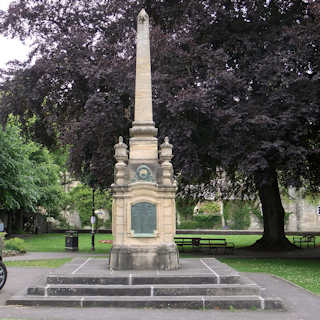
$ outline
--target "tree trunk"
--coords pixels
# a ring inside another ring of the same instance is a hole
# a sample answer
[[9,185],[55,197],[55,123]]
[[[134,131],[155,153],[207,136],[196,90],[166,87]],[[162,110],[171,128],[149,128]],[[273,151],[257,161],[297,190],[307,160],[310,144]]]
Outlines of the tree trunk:
[[284,228],[284,210],[281,201],[277,173],[274,169],[268,169],[255,176],[255,181],[262,207],[264,231],[263,237],[256,242],[253,246],[255,248],[259,248],[269,250],[285,250],[296,247],[286,238]]
[[18,233],[22,233],[24,231],[23,228],[23,213],[20,211],[17,215],[16,226]]
[[8,214],[7,227],[7,231],[8,235],[11,235],[12,233],[12,217],[13,213],[9,211]]

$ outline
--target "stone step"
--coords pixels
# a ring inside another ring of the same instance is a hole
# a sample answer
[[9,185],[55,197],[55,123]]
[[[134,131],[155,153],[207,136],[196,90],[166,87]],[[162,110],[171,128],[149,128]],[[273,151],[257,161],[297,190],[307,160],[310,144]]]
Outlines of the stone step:
[[143,308],[174,308],[197,309],[203,310],[210,309],[282,309],[282,304],[280,298],[263,298],[260,296],[178,296],[154,296],[150,297],[132,296],[94,296],[64,297],[50,296],[46,297],[38,296],[15,296],[8,300],[7,304],[11,305],[34,306],[46,306],[69,307],[100,307]]
[[147,284],[151,285],[162,284],[228,284],[239,283],[240,279],[240,275],[236,273],[232,274],[219,276],[208,274],[210,275],[203,275],[199,276],[195,275],[160,275],[140,276],[136,275],[122,276],[115,276],[111,275],[107,276],[78,275],[48,275],[47,280],[47,284],[76,284],[99,285],[143,285]]
[[228,296],[237,295],[260,295],[260,288],[256,285],[226,284],[213,284],[181,285],[136,285],[132,286],[126,285],[76,285],[53,285],[29,287],[27,290],[27,295],[54,296],[220,296],[224,295]]
[[20,295],[10,298],[6,303],[12,305],[72,307],[108,307],[137,308],[179,308],[204,310],[209,309],[282,309],[282,301],[278,298],[270,298],[270,294],[250,280],[226,265],[212,258],[208,259],[186,259],[181,261],[181,269],[173,271],[115,271],[106,269],[106,262],[100,259],[82,258],[75,258],[71,263],[67,264],[37,281],[36,285],[31,285]]

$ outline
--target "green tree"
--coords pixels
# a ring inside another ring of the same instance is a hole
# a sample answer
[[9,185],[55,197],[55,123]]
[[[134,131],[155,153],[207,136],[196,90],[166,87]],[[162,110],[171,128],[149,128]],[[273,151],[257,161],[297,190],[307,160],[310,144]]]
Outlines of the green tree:
[[34,168],[33,163],[29,158],[30,154],[30,145],[26,144],[21,137],[19,130],[16,126],[8,125],[5,130],[0,129],[0,207],[4,210],[14,210],[23,209],[27,211],[35,212],[39,197],[39,190],[36,184],[35,178],[33,175]]
[[37,205],[43,207],[46,211],[48,215],[55,217],[59,214],[61,206],[61,199],[63,196],[63,190],[60,181],[60,167],[56,164],[55,164],[53,155],[45,148],[41,147],[37,144],[30,142],[29,145],[30,151],[29,158],[32,163],[33,167],[33,172],[35,183],[37,187],[38,191],[38,198]]
[[[80,219],[83,226],[91,226],[90,218],[92,214],[92,189],[86,185],[80,184],[72,189],[69,193],[68,202],[68,210],[75,210],[79,212]],[[96,190],[95,193],[95,209],[107,209],[111,214],[112,203],[112,199],[110,194],[108,191]],[[101,221],[98,221],[97,225],[101,224]]]
[[12,215],[24,212],[34,214],[45,211],[47,215],[56,216],[59,212],[61,199],[63,194],[59,179],[59,168],[54,162],[52,156],[47,149],[42,147],[38,144],[31,141],[27,141],[21,136],[19,127],[11,121],[5,129],[0,128],[0,209]]

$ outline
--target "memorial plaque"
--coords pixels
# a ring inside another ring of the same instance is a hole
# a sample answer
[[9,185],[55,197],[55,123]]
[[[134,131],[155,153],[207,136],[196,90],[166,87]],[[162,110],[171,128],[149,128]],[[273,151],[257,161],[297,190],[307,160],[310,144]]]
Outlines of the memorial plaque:
[[152,235],[156,229],[156,207],[154,204],[146,202],[141,202],[135,204],[131,206],[131,229],[136,235],[141,234],[148,234]]

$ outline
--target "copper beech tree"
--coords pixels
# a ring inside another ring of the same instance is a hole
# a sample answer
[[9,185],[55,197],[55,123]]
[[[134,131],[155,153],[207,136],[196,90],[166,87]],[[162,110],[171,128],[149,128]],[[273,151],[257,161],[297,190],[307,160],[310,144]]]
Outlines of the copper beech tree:
[[320,88],[319,84],[320,50],[319,6],[316,1],[286,0],[257,1],[241,0],[178,0],[131,1],[117,0],[73,1],[23,0],[12,3],[8,11],[0,13],[0,33],[12,37],[31,38],[34,42],[29,60],[23,63],[11,63],[2,73],[0,110],[2,121],[6,122],[8,114],[15,113],[26,126],[26,134],[52,148],[60,143],[71,145],[70,164],[73,173],[80,175],[89,170],[96,176],[100,185],[107,187],[112,182],[113,166],[113,146],[119,134],[125,137],[131,125],[134,95],[135,49],[135,19],[142,6],[148,12],[152,24],[151,41],[153,104],[156,125],[163,136],[168,136],[175,149],[174,165],[181,185],[209,184],[216,175],[216,167],[222,168],[232,184],[242,177],[241,188],[257,193],[262,205],[264,221],[264,235],[254,246],[266,248],[286,248],[291,245],[284,234],[284,214],[279,191],[279,181],[284,186],[300,187],[304,185],[316,191],[320,186],[319,163]]

